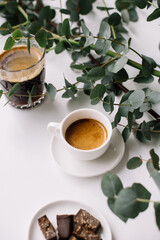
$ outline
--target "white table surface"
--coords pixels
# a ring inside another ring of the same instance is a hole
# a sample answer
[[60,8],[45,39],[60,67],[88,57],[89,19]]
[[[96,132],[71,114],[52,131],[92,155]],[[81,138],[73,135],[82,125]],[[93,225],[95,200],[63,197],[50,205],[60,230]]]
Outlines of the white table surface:
[[[110,115],[106,114],[101,105],[92,106],[89,102],[89,98],[80,92],[75,100],[61,99],[62,92],[59,92],[53,104],[47,97],[39,107],[29,110],[19,110],[12,107],[9,104],[4,107],[6,100],[3,96],[0,102],[0,239],[9,240],[27,240],[28,228],[31,220],[35,212],[47,203],[62,199],[68,199],[81,201],[99,210],[106,218],[111,228],[113,240],[133,240],[137,239],[154,240],[158,240],[160,236],[159,231],[155,223],[153,204],[151,203],[149,208],[135,219],[124,223],[111,212],[106,203],[106,199],[101,190],[101,176],[89,178],[79,178],[71,176],[56,168],[51,161],[50,145],[51,135],[46,129],[47,125],[50,121],[61,121],[64,116],[73,110],[84,107],[89,107],[97,109],[105,114],[112,120],[114,113]],[[133,135],[132,135],[126,144],[126,150],[123,158],[119,165],[112,172],[120,177],[125,187],[130,186],[135,182],[141,182],[152,194],[152,199],[158,201],[160,197],[159,191],[150,177],[144,164],[139,169],[130,171],[126,169],[126,164],[129,158],[136,155],[140,155],[145,159],[149,159],[149,150],[154,147],[159,154],[159,140],[154,140],[149,144],[143,144],[137,141]],[[132,47],[145,55],[152,57],[159,63],[160,50],[158,50],[159,38],[159,20],[149,23],[146,22],[146,18],[151,10],[146,11],[141,10],[139,15],[140,19],[138,23],[130,23],[127,28],[129,29],[132,39]],[[69,66],[71,62],[69,54],[65,52],[59,55],[55,55],[53,51],[46,55],[46,66],[47,72],[46,81],[54,84],[58,89],[64,86],[63,73],[69,81],[75,82],[77,74],[72,71]],[[91,26],[95,33],[103,12],[95,12],[96,5],[102,5],[100,0],[94,6],[94,10],[85,21]],[[127,83],[127,87],[134,89],[138,87],[144,87],[144,85],[139,85]],[[137,71],[128,66],[130,76],[135,76]],[[158,90],[157,78],[150,88]],[[135,54],[130,53],[131,58],[138,61],[139,59]],[[58,5],[59,1],[54,1],[51,3]],[[145,119],[152,119],[148,114]]]

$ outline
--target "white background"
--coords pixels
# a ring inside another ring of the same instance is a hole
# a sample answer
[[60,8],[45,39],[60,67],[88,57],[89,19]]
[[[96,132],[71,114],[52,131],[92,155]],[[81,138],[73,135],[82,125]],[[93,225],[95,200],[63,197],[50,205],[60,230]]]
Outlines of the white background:
[[[0,217],[0,239],[8,240],[13,239],[18,240],[27,239],[28,228],[33,215],[41,207],[50,202],[61,199],[69,199],[81,201],[99,210],[105,217],[109,223],[112,232],[113,240],[133,240],[137,239],[154,240],[158,240],[160,235],[159,231],[155,223],[153,204],[151,203],[146,212],[142,213],[135,219],[124,223],[113,214],[107,206],[106,199],[101,190],[101,180],[102,176],[90,178],[79,178],[73,177],[59,170],[52,164],[50,150],[49,148],[51,136],[46,130],[47,124],[51,121],[61,121],[64,116],[73,110],[84,107],[91,107],[103,112],[112,121],[115,114],[109,115],[105,113],[101,105],[92,106],[89,102],[89,98],[80,92],[75,100],[61,99],[62,92],[58,92],[54,104],[47,98],[39,107],[29,110],[19,110],[12,107],[9,104],[4,107],[6,100],[3,96],[0,102]],[[140,154],[146,161],[149,157],[149,150],[154,147],[156,151],[160,154],[159,147],[159,140],[155,139],[149,144],[143,144],[137,141],[133,135],[126,144],[125,155],[120,163],[112,172],[118,175],[121,179],[125,187],[130,186],[135,182],[141,182],[152,194],[152,200],[160,200],[159,190],[147,172],[145,164],[136,170],[130,171],[126,169],[126,164],[129,158]],[[146,20],[151,10],[139,11],[139,23],[130,23],[127,27],[132,38],[132,47],[142,54],[152,57],[159,63],[159,59],[160,53],[158,48],[159,42],[159,19],[149,23]],[[75,82],[77,74],[70,69],[71,60],[69,54],[65,52],[59,55],[55,55],[54,50],[46,55],[46,68],[47,72],[46,81],[54,84],[57,89],[62,88],[64,84],[63,73],[70,82]],[[103,13],[96,10],[96,5],[102,6],[102,2],[97,0],[92,13],[85,17],[87,25],[92,29],[94,34],[98,33],[98,28]],[[133,89],[145,87],[145,85],[139,85],[129,82],[126,87]],[[138,72],[130,67],[127,67],[131,76],[135,76]],[[155,90],[159,89],[156,77],[154,82],[150,87]],[[130,57],[134,60],[141,61],[134,53],[130,53]],[[58,6],[60,1],[46,1],[54,6]],[[108,1],[108,7],[113,6],[113,1]],[[146,119],[152,119],[148,114]],[[4,19],[0,19],[2,24]],[[63,151],[63,147],[58,151]],[[158,105],[155,109],[159,110]]]

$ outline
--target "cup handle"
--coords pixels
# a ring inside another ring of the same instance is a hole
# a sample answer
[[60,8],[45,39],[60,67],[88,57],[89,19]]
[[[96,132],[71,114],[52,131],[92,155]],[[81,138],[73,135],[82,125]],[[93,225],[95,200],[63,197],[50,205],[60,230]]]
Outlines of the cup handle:
[[47,130],[52,133],[55,137],[60,138],[60,123],[54,122],[50,122],[47,127]]

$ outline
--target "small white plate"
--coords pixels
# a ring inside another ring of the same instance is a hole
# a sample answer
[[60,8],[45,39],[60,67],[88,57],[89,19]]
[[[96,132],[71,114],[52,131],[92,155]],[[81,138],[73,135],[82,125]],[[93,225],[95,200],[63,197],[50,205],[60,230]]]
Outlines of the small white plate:
[[109,225],[107,221],[100,212],[82,203],[76,201],[64,200],[60,200],[62,201],[58,201],[50,203],[41,208],[33,217],[29,227],[28,238],[28,240],[44,240],[44,238],[41,231],[37,220],[42,216],[46,214],[49,219],[55,228],[57,228],[56,221],[56,215],[67,214],[76,214],[80,209],[80,208],[84,209],[100,221],[102,226],[100,232],[99,232],[102,239],[106,240],[110,240],[112,239],[111,232]]
[[51,142],[51,153],[54,161],[62,170],[71,175],[78,177],[91,177],[101,175],[108,171],[112,170],[121,160],[123,156],[125,149],[125,145],[122,136],[119,131],[118,129],[114,129],[113,132],[110,145],[106,152],[100,157],[94,160],[88,161],[83,161],[75,159],[63,146],[62,140],[58,138],[54,137],[52,137]]

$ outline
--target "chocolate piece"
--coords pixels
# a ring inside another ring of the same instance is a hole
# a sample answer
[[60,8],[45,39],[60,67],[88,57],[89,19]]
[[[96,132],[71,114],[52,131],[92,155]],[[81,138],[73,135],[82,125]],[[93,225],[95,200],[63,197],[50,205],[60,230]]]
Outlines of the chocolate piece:
[[73,215],[57,215],[57,222],[58,232],[59,238],[60,240],[65,239],[63,240],[67,239],[68,240],[71,235],[72,235],[73,227]]
[[100,228],[101,224],[99,220],[94,217],[89,213],[86,210],[80,209],[78,213],[75,215],[74,219],[74,223],[78,224],[82,226],[83,226],[89,230],[94,232],[95,234],[99,228]]
[[53,226],[46,215],[45,215],[40,218],[38,220],[39,225],[42,232],[46,240],[57,240],[57,238],[55,230]]
[[78,240],[78,238],[72,235],[69,239],[70,240]]
[[100,236],[89,230],[84,227],[81,227],[83,226],[77,224],[74,229],[73,234],[77,237],[83,240],[100,240]]

